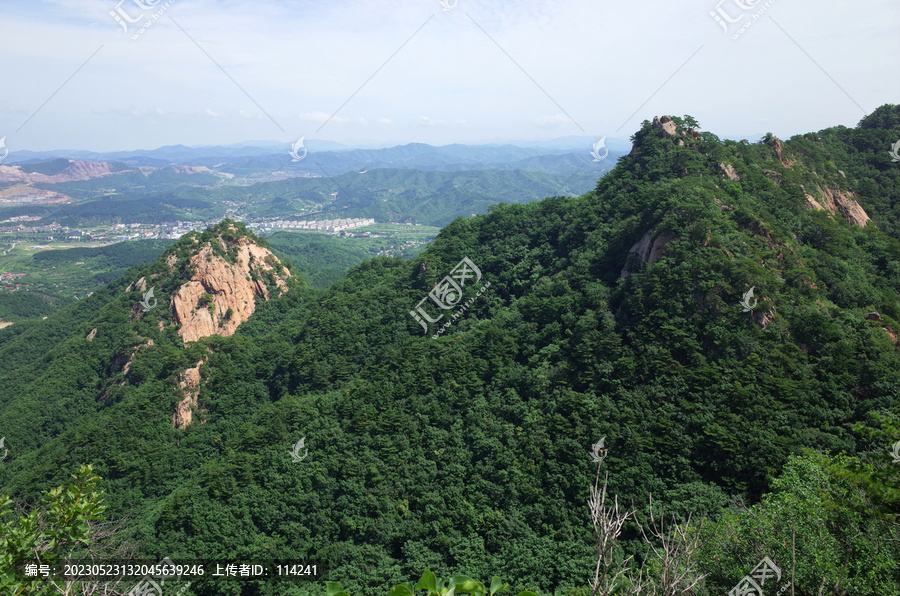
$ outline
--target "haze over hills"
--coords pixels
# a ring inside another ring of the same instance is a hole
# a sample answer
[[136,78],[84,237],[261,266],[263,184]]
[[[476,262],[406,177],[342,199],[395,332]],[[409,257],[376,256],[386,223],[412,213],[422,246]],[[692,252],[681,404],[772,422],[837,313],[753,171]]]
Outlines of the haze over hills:
[[[292,147],[288,144],[271,141],[256,141],[223,146],[188,147],[183,145],[172,145],[149,150],[98,152],[79,150],[59,150],[39,151],[19,150],[11,153],[4,161],[7,165],[17,165],[60,158],[85,161],[120,161],[137,165],[169,165],[174,163],[188,165],[196,160],[223,159],[239,159],[249,157],[274,156],[284,157]],[[454,144],[434,147],[423,143],[403,144],[406,158],[416,149],[421,153],[415,167],[428,166],[426,150],[431,150],[430,155],[437,158],[455,156],[470,163],[502,163],[539,155],[589,151],[597,138],[572,136],[553,139],[483,144],[476,145]],[[378,148],[347,145],[326,140],[306,139],[303,145],[311,152],[321,153],[357,151],[385,167],[398,165],[393,159],[391,148],[401,148],[400,144]],[[618,152],[627,151],[630,146],[626,140],[608,139],[605,143],[610,149]]]
[[[764,560],[779,568],[778,579],[765,587],[799,594],[894,594],[900,590],[900,552],[895,523],[900,510],[900,467],[891,462],[890,447],[900,438],[900,170],[888,151],[900,136],[900,105],[884,105],[852,127],[834,127],[784,140],[768,135],[757,143],[722,141],[687,116],[646,119],[635,134],[633,149],[581,196],[494,205],[487,214],[451,219],[430,246],[412,260],[381,257],[364,261],[328,289],[316,289],[252,231],[231,219],[183,236],[154,261],[137,267],[80,302],[0,331],[0,413],[8,456],[0,469],[0,485],[19,502],[36,504],[40,492],[79,479],[68,494],[88,510],[102,492],[107,516],[123,527],[84,546],[37,545],[28,522],[5,513],[7,552],[0,562],[0,588],[42,586],[19,571],[38,549],[47,559],[73,551],[97,557],[130,547],[137,557],[157,561],[285,560],[313,564],[317,582],[339,582],[350,594],[379,595],[429,569],[484,579],[497,574],[518,589],[575,596],[602,587],[610,593],[711,595],[727,593]],[[400,204],[456,172],[379,169],[334,176],[346,188],[373,172]],[[186,594],[301,594],[308,586],[275,578],[227,582],[192,576]],[[596,535],[584,502],[608,473],[594,517],[629,512],[619,532]],[[259,185],[266,192],[298,192],[300,178]],[[488,593],[466,577],[455,582],[463,593]],[[67,535],[85,538],[88,526],[60,524]],[[423,589],[409,583],[390,592],[399,596]],[[89,462],[99,479],[75,470]]]
[[[263,226],[266,219],[309,217],[345,217],[374,218],[380,222],[398,222],[442,226],[456,217],[485,212],[495,202],[526,202],[557,194],[568,195],[581,193],[592,187],[598,175],[610,169],[621,154],[600,146],[593,155],[590,148],[577,152],[539,148],[452,145],[437,147],[415,143],[385,149],[333,151],[299,151],[302,159],[294,160],[287,151],[254,155],[234,155],[231,148],[193,149],[173,146],[135,155],[116,154],[111,161],[78,161],[60,157],[47,161],[31,161],[14,165],[0,165],[0,222],[9,223],[27,218],[31,225],[18,224],[10,231],[35,241],[54,224],[63,227],[56,234],[78,232],[92,234],[95,227],[117,224],[158,224],[177,221],[208,222],[228,217]],[[208,155],[220,149],[227,149],[229,155]]]

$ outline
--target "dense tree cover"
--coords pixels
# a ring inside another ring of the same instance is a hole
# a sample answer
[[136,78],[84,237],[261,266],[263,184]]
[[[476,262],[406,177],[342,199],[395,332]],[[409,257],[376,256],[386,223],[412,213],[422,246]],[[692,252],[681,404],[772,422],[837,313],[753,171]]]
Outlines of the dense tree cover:
[[310,234],[283,232],[276,232],[265,237],[277,255],[287,257],[293,271],[301,273],[313,287],[324,289],[345,276],[348,270],[371,256],[370,250],[363,245],[349,243],[346,241],[322,234]]
[[83,261],[96,260],[96,268],[114,268],[120,270],[155,260],[174,241],[162,239],[159,240],[139,240],[128,242],[122,242],[99,247],[82,247],[48,250],[36,253],[33,257],[34,261],[51,263],[55,265]]
[[[341,582],[349,594],[379,594],[429,568],[443,575],[511,578],[515,590],[583,594],[595,564],[586,500],[593,477],[589,446],[605,435],[610,490],[646,519],[651,500],[683,520],[688,513],[708,519],[700,594],[726,593],[766,555],[791,572],[797,595],[818,594],[821,586],[845,594],[894,593],[900,586],[900,551],[894,538],[900,469],[887,455],[900,427],[900,300],[900,241],[897,234],[900,182],[886,139],[900,137],[899,106],[884,106],[853,129],[831,129],[781,142],[771,136],[756,144],[720,141],[685,117],[673,138],[646,121],[634,137],[635,149],[589,193],[577,198],[552,197],[538,203],[495,206],[487,216],[454,220],[413,263],[382,257],[363,262],[325,292],[300,283],[283,297],[263,303],[235,335],[182,345],[165,310],[135,311],[139,293],[124,290],[137,276],[154,275],[161,304],[185,281],[187,259],[199,245],[227,237],[222,227],[187,236],[169,249],[177,264],[171,275],[161,259],[42,322],[3,337],[0,356],[11,372],[0,372],[0,421],[11,452],[0,481],[18,500],[31,501],[81,461],[92,462],[104,481],[111,516],[130,514],[142,556],[174,559],[286,559],[319,564],[322,580]],[[492,285],[436,340],[408,313],[466,256]],[[171,427],[177,375],[202,359],[199,420],[182,431]],[[805,195],[829,188],[855,193],[872,221],[860,228],[838,214],[812,210]],[[631,524],[619,542],[622,557],[651,560],[637,526]],[[643,238],[669,240],[654,263],[642,266],[631,250]],[[199,581],[189,588],[195,594],[241,594],[240,584]],[[310,455],[296,464],[289,450],[302,437]],[[753,287],[759,304],[739,306]]]
[[74,301],[74,298],[37,291],[18,291],[14,292],[0,292],[0,321],[15,321],[48,315],[57,309]]

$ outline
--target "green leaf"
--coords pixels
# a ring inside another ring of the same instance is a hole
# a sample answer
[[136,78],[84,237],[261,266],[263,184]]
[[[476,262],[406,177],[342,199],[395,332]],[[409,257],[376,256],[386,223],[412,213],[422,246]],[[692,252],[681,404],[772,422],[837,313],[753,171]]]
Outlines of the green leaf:
[[434,573],[429,570],[426,570],[415,587],[417,589],[425,589],[429,591],[429,593],[438,593],[437,583],[437,579]]
[[527,591],[518,592],[520,593],[516,596],[538,596],[534,592],[525,590]]
[[326,582],[326,596],[338,596],[342,594],[346,594],[343,589],[340,583],[336,582]]
[[393,587],[389,592],[389,596],[412,596],[413,592],[410,588],[410,584],[399,584]]
[[490,591],[489,592],[491,596],[495,594],[504,592],[510,587],[509,584],[503,584],[498,576],[493,576],[491,579]]
[[456,592],[465,593],[485,593],[486,589],[482,583],[467,576],[451,576],[449,583],[456,588]]

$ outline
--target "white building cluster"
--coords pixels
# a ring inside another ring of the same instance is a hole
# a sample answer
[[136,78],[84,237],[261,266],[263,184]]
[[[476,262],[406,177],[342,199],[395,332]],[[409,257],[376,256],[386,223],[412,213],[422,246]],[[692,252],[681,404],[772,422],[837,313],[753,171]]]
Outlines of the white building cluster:
[[374,218],[353,218],[351,219],[309,220],[294,221],[286,220],[281,220],[266,222],[265,227],[273,229],[281,229],[326,232],[337,232],[350,229],[371,225],[375,223]]

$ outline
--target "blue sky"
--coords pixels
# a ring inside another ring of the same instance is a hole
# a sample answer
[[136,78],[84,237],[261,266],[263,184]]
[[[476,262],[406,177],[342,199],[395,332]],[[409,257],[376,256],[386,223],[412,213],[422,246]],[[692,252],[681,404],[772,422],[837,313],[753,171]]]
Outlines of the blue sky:
[[120,0],[2,0],[0,68],[0,134],[9,150],[88,149],[98,151],[145,149],[174,144],[205,145],[261,140],[291,143],[301,136],[350,144],[481,143],[578,135],[627,139],[644,120],[660,114],[693,115],[705,130],[738,139],[771,131],[782,138],[839,124],[852,126],[882,103],[900,103],[900,4],[895,0],[871,0],[862,5],[847,2],[794,0],[647,0],[627,2],[604,0],[411,0]]

